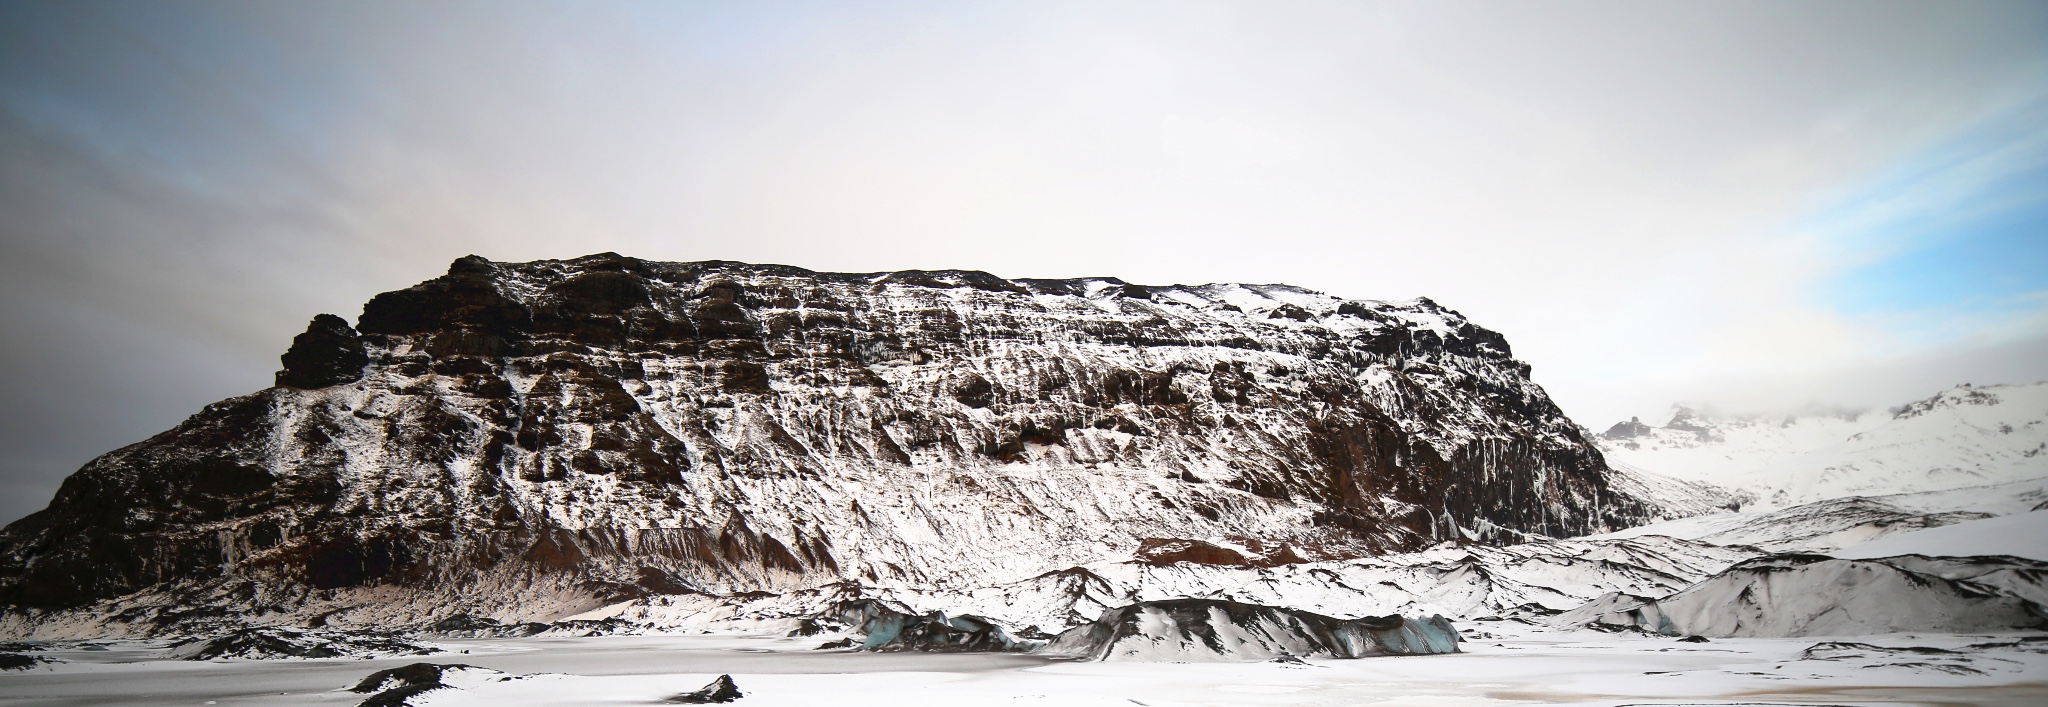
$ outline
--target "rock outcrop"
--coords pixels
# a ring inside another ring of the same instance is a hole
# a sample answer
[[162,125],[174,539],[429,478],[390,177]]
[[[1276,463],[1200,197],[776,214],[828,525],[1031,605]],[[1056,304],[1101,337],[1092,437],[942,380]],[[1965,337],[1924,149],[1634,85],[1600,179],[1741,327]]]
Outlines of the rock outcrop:
[[1431,301],[1357,302],[1281,285],[1138,286],[1113,279],[1013,280],[962,270],[843,274],[728,262],[658,263],[605,254],[564,261],[497,263],[466,256],[443,277],[371,299],[354,325],[324,314],[294,341],[274,388],[212,404],[174,429],[96,459],[66,481],[49,507],[0,531],[0,629],[32,631],[64,613],[76,631],[139,631],[232,614],[190,607],[259,609],[267,616],[348,625],[414,625],[464,613],[508,622],[550,620],[634,596],[786,590],[838,581],[959,588],[985,585],[1137,553],[1146,539],[1216,539],[1259,552],[1154,549],[1258,565],[1367,556],[1454,541],[1492,543],[1596,533],[1656,518],[1659,507],[1610,487],[1603,458],[1535,384],[1502,337]]
[[180,660],[201,661],[232,659],[262,660],[290,658],[376,658],[440,653],[441,649],[380,633],[300,629],[270,626],[249,628],[210,638],[195,638],[174,644],[168,652],[169,656]]

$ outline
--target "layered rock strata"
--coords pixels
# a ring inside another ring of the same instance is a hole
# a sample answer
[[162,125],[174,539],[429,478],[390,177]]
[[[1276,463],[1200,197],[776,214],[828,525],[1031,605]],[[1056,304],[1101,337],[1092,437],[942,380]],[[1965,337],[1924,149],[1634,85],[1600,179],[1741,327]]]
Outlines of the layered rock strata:
[[49,507],[0,531],[0,597],[18,628],[90,610],[96,626],[164,626],[234,612],[338,626],[414,622],[467,613],[506,621],[545,620],[644,595],[785,591],[833,582],[955,588],[981,586],[1133,554],[1267,565],[1365,556],[1456,541],[1488,543],[1599,532],[1655,519],[1659,507],[1611,488],[1602,457],[1538,387],[1501,337],[1426,299],[1403,302],[1350,301],[1284,285],[1138,286],[1113,279],[1013,280],[964,271],[839,274],[727,262],[659,263],[606,254],[563,261],[498,263],[466,256],[441,277],[372,299],[354,324],[323,314],[291,345],[275,387],[211,405],[170,431],[96,459],[66,481]]

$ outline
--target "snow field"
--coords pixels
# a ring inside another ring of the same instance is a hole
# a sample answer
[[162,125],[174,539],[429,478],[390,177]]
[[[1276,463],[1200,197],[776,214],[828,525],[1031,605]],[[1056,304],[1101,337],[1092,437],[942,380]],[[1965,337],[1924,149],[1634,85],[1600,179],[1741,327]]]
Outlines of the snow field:
[[[434,662],[464,662],[505,674],[463,673],[450,678],[459,689],[434,692],[421,705],[642,705],[701,687],[721,674],[731,674],[744,694],[740,707],[960,705],[1279,706],[1577,704],[1912,704],[1942,694],[1944,704],[2038,704],[2048,693],[2037,679],[2048,667],[2048,654],[2017,646],[1969,648],[2017,641],[2017,637],[1936,635],[1790,639],[1730,639],[1690,644],[1667,638],[1544,630],[1514,621],[1468,622],[1472,633],[1459,654],[1275,663],[1105,663],[1063,662],[1004,655],[853,654],[810,650],[810,639],[663,636],[458,642],[473,652]],[[411,660],[319,660],[198,663],[130,662],[137,654],[116,652],[98,664],[84,651],[58,652],[71,662],[0,678],[0,701],[7,704],[258,705],[353,705],[365,696],[341,690],[367,674]]]

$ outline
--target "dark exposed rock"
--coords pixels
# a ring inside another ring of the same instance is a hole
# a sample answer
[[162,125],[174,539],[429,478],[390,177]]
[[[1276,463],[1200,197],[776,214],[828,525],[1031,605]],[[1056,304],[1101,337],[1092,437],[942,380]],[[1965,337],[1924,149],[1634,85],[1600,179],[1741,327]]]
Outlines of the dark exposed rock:
[[680,704],[705,704],[733,702],[743,697],[743,693],[739,690],[730,675],[722,675],[711,683],[696,691],[682,694],[670,698],[665,702]]
[[37,656],[0,652],[0,670],[26,670],[34,667],[40,663],[42,659]]
[[1352,302],[1277,284],[1143,287],[1112,280],[1008,280],[965,270],[846,274],[727,262],[659,263],[603,254],[570,260],[504,264],[466,256],[439,278],[370,299],[355,327],[323,315],[292,346],[278,387],[211,405],[168,432],[97,458],[66,480],[49,507],[0,530],[0,608],[58,611],[130,595],[130,616],[107,630],[148,633],[172,624],[225,625],[259,607],[347,626],[357,606],[428,591],[402,623],[419,627],[461,613],[522,621],[555,617],[501,613],[524,595],[589,607],[648,595],[776,589],[843,581],[967,582],[1029,575],[1133,553],[1145,537],[1218,538],[1275,549],[1247,561],[1272,563],[1416,549],[1454,538],[1494,543],[1634,526],[1658,509],[1608,486],[1605,462],[1511,356],[1503,338],[1432,302]]
[[1617,423],[1601,434],[1602,438],[1613,440],[1624,440],[1631,439],[1649,434],[1653,428],[1641,422],[1639,418],[1633,416],[1629,421]]
[[367,677],[350,689],[357,693],[375,693],[369,698],[359,703],[357,707],[402,707],[413,704],[412,699],[431,692],[453,688],[442,682],[443,676],[450,671],[477,670],[474,666],[455,664],[414,663],[405,666],[379,671]]
[[361,379],[364,367],[369,364],[369,358],[355,330],[343,318],[330,314],[319,314],[310,322],[306,331],[295,338],[289,350],[280,357],[284,368],[276,373],[276,385],[312,389],[353,382]]

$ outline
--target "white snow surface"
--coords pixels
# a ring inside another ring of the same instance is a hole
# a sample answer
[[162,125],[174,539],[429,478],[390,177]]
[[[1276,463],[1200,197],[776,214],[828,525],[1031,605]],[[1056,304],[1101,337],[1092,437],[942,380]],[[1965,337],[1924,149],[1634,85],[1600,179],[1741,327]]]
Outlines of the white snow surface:
[[[1054,705],[1084,707],[1235,705],[1303,706],[1372,705],[1396,706],[1549,704],[1780,705],[2031,705],[2048,700],[2039,676],[2048,672],[2048,644],[2016,635],[1932,635],[1787,639],[1735,638],[1690,644],[1663,637],[1546,630],[1513,621],[1475,623],[1457,654],[1349,660],[1310,658],[1304,664],[1072,662],[1011,655],[879,654],[813,650],[812,640],[694,636],[469,641],[460,646],[471,653],[442,661],[481,667],[445,674],[457,689],[438,691],[419,704],[453,707],[476,705],[531,707],[652,704],[730,673],[743,694],[739,707],[899,707],[929,705]],[[344,690],[377,670],[403,665],[416,659],[192,663],[152,659],[151,648],[116,643],[110,651],[58,651],[59,663],[9,675],[0,684],[0,703],[21,704],[221,705],[353,705],[365,696]]]
[[1958,556],[2003,555],[2048,561],[2048,510],[1977,520],[1923,530],[1895,534],[1829,553],[1842,558],[1874,558],[1908,554]]

